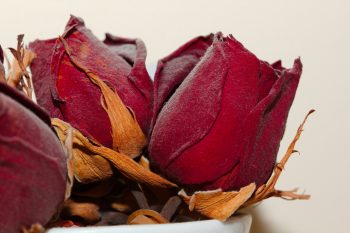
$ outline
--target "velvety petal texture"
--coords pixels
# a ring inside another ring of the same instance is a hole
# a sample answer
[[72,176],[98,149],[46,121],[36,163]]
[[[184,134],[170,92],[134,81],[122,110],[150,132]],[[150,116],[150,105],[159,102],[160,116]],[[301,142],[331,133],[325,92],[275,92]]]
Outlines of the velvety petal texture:
[[0,133],[0,203],[1,208],[0,215],[0,233],[17,233],[21,232],[22,227],[28,227],[35,223],[46,224],[56,212],[59,206],[63,201],[65,196],[67,173],[66,157],[61,144],[53,131],[50,127],[50,118],[46,113],[26,97],[22,94],[0,82],[0,122],[1,126]]
[[[181,47],[172,54],[159,62],[155,78],[153,120],[154,124],[149,147],[150,158],[159,169],[170,178],[183,185],[202,190],[221,188],[225,190],[236,190],[253,182],[258,186],[266,182],[270,176],[274,165],[290,107],[293,101],[301,73],[302,66],[300,60],[296,60],[292,69],[285,69],[279,62],[272,65],[260,60],[235,39],[231,36],[225,37],[220,33],[204,37],[198,37]],[[193,59],[184,56],[189,50]]]
[[[57,117],[71,124],[85,135],[108,147],[112,147],[111,125],[108,116],[101,103],[101,90],[89,80],[86,74],[77,67],[70,59],[60,39],[51,40],[36,40],[28,47],[38,55],[31,66],[34,86],[38,99],[38,103],[48,110],[53,117]],[[107,34],[105,41],[101,41],[92,34],[90,30],[86,28],[82,19],[72,16],[67,25],[62,37],[66,42],[70,49],[71,56],[90,71],[95,74],[117,92],[123,103],[135,113],[137,120],[146,135],[148,133],[151,119],[153,91],[152,82],[145,68],[146,50],[143,42],[137,39],[129,39],[117,37]]]

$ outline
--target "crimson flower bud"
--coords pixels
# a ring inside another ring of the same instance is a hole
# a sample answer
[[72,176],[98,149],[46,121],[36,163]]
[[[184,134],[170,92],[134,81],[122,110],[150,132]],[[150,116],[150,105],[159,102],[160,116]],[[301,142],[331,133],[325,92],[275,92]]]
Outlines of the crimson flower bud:
[[[48,40],[36,40],[28,46],[38,56],[31,65],[34,88],[37,98],[38,104],[48,110],[51,116],[59,118],[67,122],[87,136],[108,147],[112,147],[111,123],[101,101],[102,94],[100,88],[90,81],[86,73],[72,62],[65,49],[62,40],[56,38]],[[105,40],[101,41],[92,34],[90,30],[86,28],[82,19],[72,16],[71,17],[62,36],[75,58],[89,71],[93,73],[115,90],[125,105],[133,111],[144,133],[148,133],[151,118],[153,89],[152,82],[145,67],[146,51],[144,43],[138,39],[121,38],[107,34]]]
[[3,83],[0,83],[0,123],[1,127],[0,134],[0,204],[1,208],[0,215],[0,233],[16,233],[21,232],[22,227],[28,227],[35,223],[46,224],[58,209],[60,204],[64,201],[65,196],[67,173],[66,157],[59,141],[55,134],[50,127],[50,118],[46,113],[22,94]]
[[253,182],[258,186],[264,184],[269,178],[272,172],[281,140],[284,133],[287,116],[295,95],[302,69],[301,61],[297,58],[292,69],[283,68],[280,61],[271,65],[259,59],[231,36],[225,37],[219,34],[195,38],[178,49],[170,55],[159,61],[154,82],[154,98],[153,123],[154,127],[151,136],[149,150],[151,160],[166,175],[180,184],[200,190],[206,190],[220,188],[224,190],[236,190]]

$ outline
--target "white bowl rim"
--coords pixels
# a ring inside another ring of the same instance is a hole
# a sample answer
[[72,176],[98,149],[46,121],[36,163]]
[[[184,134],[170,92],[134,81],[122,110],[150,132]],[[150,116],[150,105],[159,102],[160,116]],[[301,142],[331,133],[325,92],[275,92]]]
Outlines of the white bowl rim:
[[183,227],[196,228],[200,226],[201,228],[206,227],[224,228],[233,225],[241,224],[244,228],[248,228],[248,233],[252,220],[252,216],[248,214],[239,214],[241,215],[236,215],[230,218],[224,222],[214,219],[210,220],[204,220],[188,222],[178,223],[156,224],[131,225],[102,226],[82,227],[58,228],[52,228],[47,230],[46,233],[82,233],[107,232],[105,233],[113,232],[117,233],[118,231],[127,232],[124,230],[137,230],[146,229],[150,230],[150,229],[161,232],[164,230],[171,228]]

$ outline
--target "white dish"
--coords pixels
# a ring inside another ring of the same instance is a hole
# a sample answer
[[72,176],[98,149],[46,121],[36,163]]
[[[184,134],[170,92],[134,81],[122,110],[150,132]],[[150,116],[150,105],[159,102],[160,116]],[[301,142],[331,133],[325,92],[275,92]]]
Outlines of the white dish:
[[252,220],[251,215],[239,215],[231,218],[227,221],[223,223],[217,220],[207,220],[190,222],[180,223],[163,224],[139,225],[130,225],[108,226],[90,227],[68,228],[53,228],[45,232],[48,233],[165,233],[209,233],[249,233],[250,228]]

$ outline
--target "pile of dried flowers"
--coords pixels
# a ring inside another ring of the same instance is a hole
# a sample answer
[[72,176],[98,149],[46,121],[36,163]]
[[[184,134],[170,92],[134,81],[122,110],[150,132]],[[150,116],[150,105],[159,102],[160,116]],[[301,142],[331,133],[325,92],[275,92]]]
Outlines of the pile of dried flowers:
[[[272,196],[290,199],[309,199],[308,195],[298,194],[296,189],[285,191],[275,189],[275,185],[289,157],[295,152],[294,147],[301,133],[309,112],[302,123],[282,160],[276,164],[276,158],[290,108],[292,104],[302,70],[301,59],[296,59],[293,68],[285,69],[279,61],[272,64],[260,60],[230,35],[226,37],[220,33],[194,38],[166,57],[159,61],[153,83],[145,68],[146,50],[142,40],[117,37],[108,33],[104,42],[95,37],[80,18],[71,16],[63,34],[57,38],[46,40],[37,40],[24,47],[22,35],[18,36],[17,49],[10,49],[15,59],[5,74],[4,55],[0,47],[0,151],[1,207],[12,210],[0,212],[0,232],[42,232],[45,228],[102,225],[170,223],[214,218],[224,221],[241,208],[253,205]],[[21,203],[21,207],[14,210],[17,203]]]

